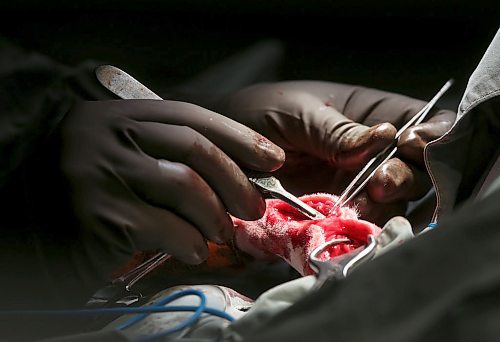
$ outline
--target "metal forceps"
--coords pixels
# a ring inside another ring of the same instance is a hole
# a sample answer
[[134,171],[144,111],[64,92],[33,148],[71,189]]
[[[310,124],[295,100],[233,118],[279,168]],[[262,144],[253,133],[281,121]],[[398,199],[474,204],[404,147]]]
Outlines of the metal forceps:
[[406,129],[413,125],[417,125],[421,123],[436,103],[446,91],[450,88],[454,81],[450,79],[444,85],[428,103],[417,113],[400,129],[398,131],[393,142],[376,156],[372,158],[356,176],[342,193],[334,205],[334,208],[345,204],[354,198],[364,187],[382,164],[383,164],[388,160],[393,157],[397,150],[397,143],[399,138]]
[[315,283],[311,289],[320,289],[327,280],[332,279],[337,280],[345,278],[352,270],[364,262],[372,259],[376,253],[377,241],[373,235],[368,235],[368,245],[359,247],[354,250],[344,254],[337,256],[325,261],[320,259],[319,256],[330,247],[342,243],[351,242],[348,238],[333,239],[319,246],[312,251],[309,257],[309,266],[315,271],[317,278]]

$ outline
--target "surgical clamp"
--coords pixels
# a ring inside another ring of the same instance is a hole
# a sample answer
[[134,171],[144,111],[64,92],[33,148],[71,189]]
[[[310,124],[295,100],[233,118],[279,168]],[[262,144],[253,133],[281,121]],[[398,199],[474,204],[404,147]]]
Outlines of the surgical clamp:
[[340,243],[349,243],[351,240],[347,238],[342,238],[334,239],[324,243],[313,250],[309,257],[309,266],[315,271],[317,278],[315,284],[313,285],[313,289],[319,289],[327,280],[332,279],[338,280],[344,278],[355,268],[366,261],[371,260],[375,254],[377,245],[377,241],[373,235],[368,235],[368,244],[365,246],[361,246],[347,253],[336,256],[328,260],[322,260],[318,257],[329,248]]

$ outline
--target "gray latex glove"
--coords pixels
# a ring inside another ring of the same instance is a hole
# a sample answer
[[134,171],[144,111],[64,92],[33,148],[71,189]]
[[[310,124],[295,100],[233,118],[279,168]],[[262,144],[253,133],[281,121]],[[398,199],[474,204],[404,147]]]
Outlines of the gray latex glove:
[[[233,225],[228,213],[246,220],[258,219],[265,211],[265,203],[260,192],[251,184],[239,166],[258,171],[270,172],[281,166],[284,159],[284,151],[256,132],[226,117],[192,104],[173,101],[135,100],[80,102],[69,112],[59,127],[58,140],[54,145],[56,171],[36,175],[35,187],[51,186],[51,190],[31,188],[42,197],[34,200],[42,206],[48,192],[58,201],[49,201],[50,208],[39,208],[49,227],[40,236],[52,235],[70,250],[67,260],[78,260],[74,266],[80,270],[104,276],[123,262],[135,251],[160,249],[187,263],[196,264],[205,260],[208,254],[206,241],[223,242],[233,237]],[[53,247],[54,253],[65,254],[59,247]],[[55,207],[56,202],[64,206]]]
[[[394,139],[396,128],[401,126],[424,106],[425,102],[400,95],[361,87],[317,81],[293,81],[251,86],[236,93],[223,100],[217,108],[222,113],[256,130],[284,149],[286,153],[286,163],[277,173],[286,188],[297,195],[314,192],[340,193],[365,163]],[[424,166],[423,149],[426,143],[440,136],[451,127],[456,114],[446,110],[433,110],[428,121],[407,130],[398,140],[399,154],[380,168],[366,187],[354,200],[362,218],[382,225],[391,217],[404,214],[409,201],[421,198],[432,186]]]

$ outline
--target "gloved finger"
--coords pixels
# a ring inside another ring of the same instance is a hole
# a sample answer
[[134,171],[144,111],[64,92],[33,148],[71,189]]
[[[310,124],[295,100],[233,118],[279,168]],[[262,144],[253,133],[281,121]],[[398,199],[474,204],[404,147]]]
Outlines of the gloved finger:
[[276,170],[283,164],[285,157],[283,150],[263,136],[249,128],[224,116],[192,104],[174,101],[128,100],[129,112],[134,113],[131,117],[138,121],[150,121],[169,124],[189,126],[205,136],[227,154],[240,165],[253,170],[267,172]]
[[409,201],[418,199],[425,195],[430,189],[432,184],[426,172],[410,164],[404,162],[398,158],[392,158],[383,164],[375,173],[368,183],[366,190],[373,201],[377,203],[392,203],[398,201]]
[[[338,83],[314,81],[291,81],[271,84],[263,84],[250,87],[238,92],[227,100],[224,106],[229,107],[232,113],[241,104],[248,108],[255,108],[262,104],[274,104],[276,108],[283,109],[283,99],[294,105],[297,101],[292,100],[297,96],[308,95],[318,100],[317,106],[333,108],[349,119],[370,126],[390,121],[395,127],[400,127],[425,106],[426,102],[395,93],[360,86]],[[235,112],[233,116],[240,120],[240,116]],[[300,111],[302,107],[294,108],[294,112]],[[436,110],[430,112],[428,117],[432,117]],[[261,99],[262,103],[255,100]],[[269,110],[274,109],[270,106]]]
[[136,219],[132,233],[133,240],[140,241],[138,248],[142,250],[148,250],[159,249],[173,256],[183,262],[190,264],[198,264],[204,261],[208,256],[208,249],[205,241],[199,231],[191,223],[172,212],[144,204],[138,206]]
[[[303,100],[308,102],[303,109],[302,121],[304,126],[303,131],[304,137],[298,146],[303,146],[304,152],[311,153],[322,159],[326,160],[340,169],[347,170],[354,170],[358,169],[379,152],[393,142],[397,130],[389,123],[384,123],[371,127],[365,126],[347,119],[344,115],[338,112],[333,107],[326,107],[316,98],[312,98],[308,96],[302,96]],[[317,101],[317,105],[312,104]]]
[[378,203],[372,200],[366,192],[360,192],[349,204],[350,206],[354,206],[359,214],[360,218],[374,223],[382,227],[389,219],[395,216],[401,216],[405,214],[407,206],[407,201],[398,201],[391,203]]
[[229,115],[257,130],[288,151],[292,151],[307,154],[329,162],[339,168],[346,169],[357,169],[378,152],[393,141],[396,131],[391,124],[385,123],[372,128],[354,122],[347,118],[325,100],[323,94],[317,94],[318,87],[329,83],[313,82],[281,82],[283,83],[257,85],[242,90],[233,95],[220,105],[222,110]]
[[294,93],[289,91],[285,100],[279,103],[279,111],[266,111],[266,125],[268,130],[279,129],[275,132],[269,132],[270,136],[275,137],[280,145],[295,152],[303,152],[315,156],[320,159],[328,161],[339,169],[352,170],[357,169],[392,142],[397,131],[390,123],[385,123],[372,127],[365,126],[348,119],[334,108],[327,106],[317,97],[301,92]]
[[[85,228],[84,233],[91,226],[91,235],[86,237],[105,249],[115,251],[114,255],[130,255],[136,250],[150,250],[161,249],[184,262],[191,264],[197,264],[206,259],[208,252],[205,241],[199,231],[190,223],[171,212],[150,205],[135,196],[131,189],[122,185],[110,193],[93,196],[94,201],[83,207],[78,208],[80,221]],[[94,190],[88,191],[88,187],[79,192],[80,196],[91,197]]]
[[396,132],[395,127],[388,123],[383,123],[372,127],[354,124],[351,128],[341,135],[337,143],[338,147],[336,152],[332,153],[333,159],[333,164],[344,170],[356,170],[364,165],[379,152],[389,145],[393,140]]
[[347,119],[343,114],[337,113],[333,107],[326,107],[326,110],[321,107],[317,110],[325,113],[316,112],[309,116],[316,121],[310,124],[326,128],[328,133],[324,136],[318,135],[317,144],[326,146],[329,150],[325,153],[332,158],[331,163],[340,169],[347,170],[358,170],[380,151],[393,142],[396,132],[395,127],[389,123],[383,123],[370,127]]
[[450,129],[455,121],[456,115],[454,112],[447,110],[438,110],[434,116],[427,121],[415,126],[410,127],[403,132],[398,141],[398,153],[406,159],[414,162],[418,165],[424,166],[424,156],[423,152],[426,145],[430,142],[440,137]]
[[[189,127],[170,125],[152,122],[142,122],[137,124],[133,131],[133,138],[144,152],[157,159],[164,159],[181,163],[188,166],[193,170],[185,171],[188,175],[194,171],[198,182],[197,197],[210,195],[212,212],[221,214],[224,207],[235,216],[247,220],[254,220],[260,218],[265,210],[265,202],[260,192],[249,182],[248,178],[235,163],[221,150],[205,137]],[[185,182],[186,190],[176,189],[182,193],[195,186],[189,184],[190,177],[181,177],[177,174],[181,171],[174,168],[171,176],[177,175],[174,180],[178,182],[179,177]],[[232,227],[231,221],[227,217],[224,209],[225,225]],[[225,231],[219,238],[227,237],[229,231]],[[214,219],[202,218],[207,222],[212,222]],[[166,162],[160,165],[167,167]],[[216,206],[215,201],[219,202]]]
[[[426,105],[426,102],[403,95],[395,93],[365,87],[334,83],[323,83],[324,92],[328,89],[328,94],[331,94],[330,102],[332,106],[342,113],[348,118],[366,125],[371,126],[385,122],[390,122],[398,128],[401,127],[411,118]],[[434,109],[426,116],[429,118],[436,114],[438,110]]]
[[142,159],[136,170],[122,170],[122,177],[136,195],[145,202],[153,206],[174,212],[197,228],[206,238],[216,242],[222,242],[232,237],[233,226],[222,203],[207,183],[194,171],[189,167],[180,163],[146,157]]

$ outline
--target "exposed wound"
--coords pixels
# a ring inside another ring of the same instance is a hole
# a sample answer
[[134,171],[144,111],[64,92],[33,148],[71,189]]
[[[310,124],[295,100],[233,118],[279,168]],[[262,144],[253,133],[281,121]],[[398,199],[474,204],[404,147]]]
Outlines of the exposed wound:
[[355,210],[348,207],[334,208],[334,204],[337,197],[329,194],[304,195],[300,199],[326,216],[323,220],[310,220],[301,213],[283,201],[275,199],[267,200],[267,207],[264,216],[256,221],[244,221],[233,217],[236,233],[236,243],[239,248],[257,258],[264,258],[272,256],[278,256],[285,260],[302,275],[313,274],[313,270],[309,267],[308,257],[315,248],[328,241],[339,238],[348,238],[350,242],[337,244],[331,247],[319,256],[326,261],[332,257],[346,253],[367,243],[369,234],[378,235],[380,228],[373,224],[359,219]]

